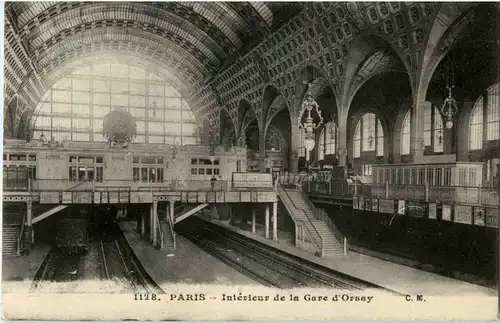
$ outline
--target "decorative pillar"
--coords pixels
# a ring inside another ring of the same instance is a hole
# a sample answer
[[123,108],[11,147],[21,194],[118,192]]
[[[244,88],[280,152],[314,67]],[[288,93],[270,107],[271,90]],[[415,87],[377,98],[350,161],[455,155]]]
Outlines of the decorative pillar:
[[25,236],[23,237],[25,242],[25,248],[29,251],[34,243],[34,233],[32,225],[32,203],[34,203],[30,200],[28,201],[27,202],[27,213],[25,231]]
[[175,215],[174,213],[175,203],[174,201],[170,201],[169,205],[170,209],[169,215],[170,217],[171,224],[174,225],[175,223]]
[[419,100],[418,96],[414,96],[412,112],[411,119],[411,151],[413,162],[419,161],[423,156],[425,147],[424,138],[424,114],[426,106],[430,105],[432,109],[432,104],[424,100]]
[[273,241],[278,241],[277,226],[277,202],[273,202]]
[[145,215],[143,211],[141,209],[140,213],[141,221],[141,236],[144,236],[145,234]]
[[157,231],[158,229],[157,224],[158,220],[157,205],[158,202],[154,201],[152,204],[151,208],[152,216],[152,234],[151,234],[153,246],[157,244]]
[[269,205],[267,202],[265,205],[265,238],[268,239],[269,237]]
[[264,173],[266,172],[267,166],[266,160],[265,141],[265,134],[260,133],[259,136],[259,172]]
[[256,213],[255,206],[253,206],[252,211],[252,233],[255,234],[256,232]]
[[[343,112],[341,116],[339,116],[339,123],[337,126],[337,142],[338,166],[347,166],[347,156],[348,152],[347,145],[348,140],[347,121],[347,112]],[[343,109],[346,110],[348,109]]]

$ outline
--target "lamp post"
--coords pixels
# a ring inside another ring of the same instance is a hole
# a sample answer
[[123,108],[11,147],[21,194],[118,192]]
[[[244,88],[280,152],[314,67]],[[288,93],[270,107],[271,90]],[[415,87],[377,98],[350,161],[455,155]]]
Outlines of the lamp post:
[[[323,122],[323,118],[322,118],[318,103],[314,99],[312,93],[312,87],[311,83],[308,83],[308,89],[302,105],[298,120],[299,122],[299,126],[304,130],[305,134],[304,143],[306,150],[306,163],[309,167],[310,156],[310,152],[314,149],[315,145],[315,130],[321,126]],[[315,112],[320,120],[316,124],[311,112]],[[307,115],[303,124],[302,122],[302,117],[307,111]]]
[[215,155],[214,138],[214,133],[213,129],[210,129],[209,132],[209,158],[213,166],[215,159]]

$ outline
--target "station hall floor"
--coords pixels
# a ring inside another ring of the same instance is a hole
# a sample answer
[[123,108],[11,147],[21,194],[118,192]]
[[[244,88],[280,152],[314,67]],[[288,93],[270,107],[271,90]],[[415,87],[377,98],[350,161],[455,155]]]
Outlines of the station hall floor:
[[[437,296],[442,295],[474,295],[497,296],[498,292],[492,289],[445,277],[354,252],[350,251],[347,255],[330,258],[321,258],[293,247],[293,237],[281,230],[278,234],[279,241],[275,242],[264,237],[264,231],[262,227],[258,227],[256,234],[230,226],[225,222],[203,218],[208,221],[270,246],[315,263],[372,283],[403,294],[420,294]],[[148,273],[159,286],[164,288],[173,284],[179,284],[248,286],[258,287],[258,283],[213,257],[181,236],[177,234],[177,249],[165,248],[161,250],[152,247],[148,241],[136,233],[136,221],[120,221],[120,227],[134,252]],[[14,287],[16,292],[28,290],[37,271],[51,248],[47,245],[37,245],[30,253],[19,257],[4,256],[2,269],[3,293],[13,292]]]

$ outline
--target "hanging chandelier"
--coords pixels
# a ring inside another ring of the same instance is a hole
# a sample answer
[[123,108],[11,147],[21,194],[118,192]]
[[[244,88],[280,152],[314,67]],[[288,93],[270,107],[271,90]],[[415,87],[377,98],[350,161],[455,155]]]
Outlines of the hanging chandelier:
[[454,67],[453,62],[454,58],[450,55],[448,62],[448,66],[447,70],[448,74],[447,86],[448,90],[448,95],[445,100],[440,110],[441,114],[445,117],[446,121],[445,124],[447,129],[451,129],[453,126],[453,120],[457,113],[458,109],[456,101],[452,95],[452,90],[454,86],[454,76],[453,69]]
[[[315,145],[315,135],[314,131],[318,128],[323,124],[323,118],[320,111],[318,103],[314,99],[312,93],[312,83],[308,83],[308,89],[301,108],[298,119],[300,127],[304,129],[305,135],[304,143],[308,153],[306,157],[309,159],[309,153],[314,149]],[[318,115],[319,121],[318,123],[315,123],[312,115],[313,111]],[[302,117],[307,111],[307,116],[304,123],[302,123]]]
[[448,96],[445,100],[440,110],[441,114],[446,118],[446,128],[451,129],[453,126],[453,120],[458,110],[458,108],[455,100],[452,95],[452,86],[448,86]]
[[212,128],[210,128],[209,133],[209,158],[212,164],[214,163],[215,159],[215,145],[214,136],[214,132]]

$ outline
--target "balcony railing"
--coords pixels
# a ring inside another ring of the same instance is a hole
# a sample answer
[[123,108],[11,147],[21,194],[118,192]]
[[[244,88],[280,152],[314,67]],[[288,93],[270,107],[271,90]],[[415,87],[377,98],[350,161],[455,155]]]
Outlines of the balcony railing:
[[397,200],[418,200],[436,203],[489,206],[499,206],[499,197],[498,188],[488,187],[437,186],[419,185],[403,185],[376,183],[355,183],[351,184],[344,181],[318,182],[311,181],[302,184],[302,189],[307,193],[331,195],[334,197],[343,198],[358,196]]

